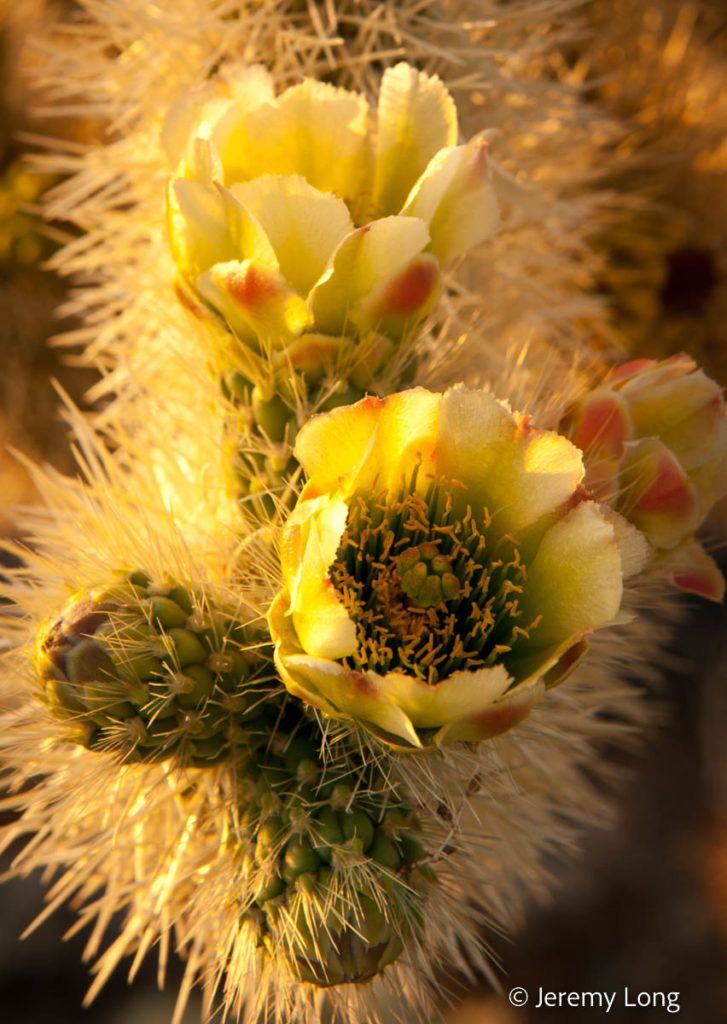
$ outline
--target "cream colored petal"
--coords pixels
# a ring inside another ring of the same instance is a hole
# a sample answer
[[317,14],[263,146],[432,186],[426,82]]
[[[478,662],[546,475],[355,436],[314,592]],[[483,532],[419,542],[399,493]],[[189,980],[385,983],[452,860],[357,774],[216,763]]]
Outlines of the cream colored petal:
[[287,90],[278,98],[240,116],[231,112],[214,127],[213,138],[226,169],[226,183],[249,180],[267,173],[289,175],[299,173],[320,192],[332,192],[350,202],[357,197],[369,172],[370,157],[367,133],[368,105],[362,96],[327,84],[308,79]]
[[196,280],[196,289],[241,337],[252,331],[263,347],[273,349],[282,348],[293,338],[305,330],[309,323],[307,308],[303,299],[291,290],[277,270],[253,260],[234,260],[214,265]]
[[215,182],[221,182],[224,174],[220,159],[210,139],[204,134],[199,134],[192,139],[189,149],[189,158],[187,162],[185,177],[192,181],[196,181],[203,185],[213,186]]
[[380,332],[395,341],[400,339],[432,309],[439,295],[441,286],[441,273],[438,259],[431,254],[425,253],[418,256],[391,278],[381,281],[361,303],[357,319],[361,332],[372,331]]
[[713,431],[703,454],[703,458],[699,466],[689,469],[689,477],[699,496],[701,511],[706,515],[715,503],[727,495],[727,420],[723,416],[717,428]]
[[355,486],[367,488],[398,488],[404,479],[409,480],[416,465],[420,463],[422,481],[432,470],[437,438],[441,397],[422,388],[418,388],[379,399],[370,395],[352,406],[344,406],[313,418],[300,429],[294,451],[311,478],[312,494],[333,491],[344,480],[348,489]]
[[580,451],[565,438],[552,432],[535,431],[523,418],[515,418],[488,393],[458,385],[445,393],[442,402],[439,441],[437,451],[437,469],[443,475],[463,482],[467,488],[460,501],[470,505],[478,515],[485,506],[492,517],[491,536],[495,539],[507,533],[515,534],[526,549],[532,547],[562,505],[571,498],[584,473]]
[[270,633],[275,645],[274,657],[276,666],[287,689],[292,695],[305,701],[327,714],[335,714],[335,708],[321,695],[313,691],[309,686],[305,686],[303,679],[298,679],[286,669],[286,660],[289,656],[299,654],[301,650],[300,645],[290,614],[290,603],[288,591],[284,588],[276,596],[272,602],[267,615]]
[[479,711],[471,714],[465,715],[440,729],[434,736],[434,743],[439,746],[462,741],[475,742],[485,740],[501,734],[518,725],[541,699],[545,691],[545,685],[540,679],[530,683],[516,687],[503,697]]
[[478,714],[504,694],[512,680],[503,664],[475,671],[459,671],[435,684],[429,684],[413,676],[402,673],[392,672],[383,677],[382,687],[390,700],[403,710],[417,728],[436,728],[466,716]]
[[168,226],[171,249],[180,271],[191,280],[210,269],[213,265],[233,260],[251,259],[272,269],[278,268],[275,253],[260,224],[248,211],[244,210],[229,192],[220,186],[208,186],[186,179],[175,179],[171,184],[168,201]]
[[412,187],[436,152],[444,147],[454,145],[457,140],[457,117],[455,104],[440,79],[418,71],[406,63],[401,63],[383,73],[378,108],[378,128],[374,185],[374,208],[378,216],[399,212]]
[[334,253],[329,267],[311,292],[309,299],[317,330],[329,334],[357,333],[361,329],[367,329],[372,325],[362,323],[361,309],[376,288],[395,277],[425,248],[430,238],[425,224],[416,218],[402,217],[387,217],[357,230],[345,237]]
[[653,545],[659,548],[673,548],[697,529],[704,517],[697,490],[670,449],[654,436],[627,444],[620,466],[620,483],[622,492],[618,504],[619,511],[642,531]]
[[717,564],[695,539],[691,538],[676,548],[659,554],[654,560],[653,571],[655,575],[665,579],[674,586],[686,592],[695,594],[720,603],[725,596],[725,581]]
[[301,648],[312,656],[327,658],[341,658],[354,653],[357,645],[355,626],[349,617],[328,575],[328,570],[335,557],[345,526],[348,509],[342,497],[334,497],[329,500],[322,499],[303,501],[285,525],[281,541],[281,562],[285,581],[290,594],[290,613]]
[[466,146],[447,148],[434,156],[407,199],[402,213],[418,217],[428,225],[431,239],[429,249],[444,265],[448,262],[492,235],[496,230],[499,220],[499,208],[491,182],[487,158],[487,145],[484,139],[476,138]]
[[183,173],[185,167],[180,165],[189,155],[189,147],[194,137],[203,129],[209,131],[219,118],[225,114],[232,104],[228,89],[224,83],[218,79],[212,79],[198,89],[188,91],[168,112],[161,131],[161,141],[171,166]]
[[530,638],[519,641],[513,649],[513,657],[555,645],[561,647],[592,629],[612,621],[618,613],[622,594],[622,565],[613,527],[605,518],[595,503],[584,500],[546,532],[535,557],[527,568],[527,580],[520,602],[523,625],[530,623],[538,616],[542,616],[540,622],[531,632]]
[[291,655],[284,660],[285,669],[296,681],[301,692],[307,690],[324,698],[335,710],[340,717],[351,718],[369,727],[373,725],[389,736],[397,737],[413,747],[420,747],[421,743],[407,715],[388,698],[385,678],[371,672],[365,673],[349,669],[335,662],[301,655]]
[[262,64],[248,65],[241,63],[239,65],[225,64],[225,70],[214,77],[219,78],[230,97],[238,109],[246,111],[255,109],[273,101],[274,97],[274,86],[272,74]]
[[344,201],[331,194],[323,194],[311,186],[299,175],[286,176],[267,174],[253,180],[232,185],[230,191],[237,201],[250,212],[263,229],[275,252],[281,272],[286,279],[300,295],[306,296],[323,272],[338,245],[354,228]]
[[624,580],[631,578],[643,571],[650,561],[653,555],[653,550],[645,535],[631,523],[607,504],[600,504],[599,508],[601,513],[614,529],[614,533],[622,565],[622,576]]

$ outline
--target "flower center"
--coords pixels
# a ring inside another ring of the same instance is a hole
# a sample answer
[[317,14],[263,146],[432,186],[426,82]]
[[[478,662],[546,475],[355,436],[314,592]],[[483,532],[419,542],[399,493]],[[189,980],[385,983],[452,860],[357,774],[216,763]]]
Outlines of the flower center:
[[471,670],[491,666],[509,652],[518,636],[527,637],[539,619],[523,626],[518,601],[527,575],[514,537],[508,534],[488,549],[486,536],[491,517],[485,508],[477,518],[468,505],[463,517],[454,511],[452,492],[457,483],[432,481],[424,497],[414,490],[416,475],[410,487],[403,486],[397,495],[385,490],[373,495],[356,494],[350,503],[346,526],[329,575],[357,631],[357,653],[342,660],[348,667],[379,672],[402,671],[433,684],[460,669]]

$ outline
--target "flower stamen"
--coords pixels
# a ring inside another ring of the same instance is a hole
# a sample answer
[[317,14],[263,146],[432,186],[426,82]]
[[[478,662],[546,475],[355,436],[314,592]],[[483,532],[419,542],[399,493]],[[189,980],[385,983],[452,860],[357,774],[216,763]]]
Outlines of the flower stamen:
[[489,549],[486,536],[491,517],[485,508],[476,517],[469,505],[463,517],[454,511],[451,481],[432,481],[423,496],[414,489],[416,474],[408,487],[404,484],[396,496],[385,490],[370,496],[358,494],[351,500],[346,527],[329,574],[357,631],[357,652],[342,660],[347,667],[380,672],[405,671],[432,685],[459,669],[489,668],[510,649],[518,635],[527,637],[537,623],[521,624],[518,600],[526,574],[514,536],[506,535]]

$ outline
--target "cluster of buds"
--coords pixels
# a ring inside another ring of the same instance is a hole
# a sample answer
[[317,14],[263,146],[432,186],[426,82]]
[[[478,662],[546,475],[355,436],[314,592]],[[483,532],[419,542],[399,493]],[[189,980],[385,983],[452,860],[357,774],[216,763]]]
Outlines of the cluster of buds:
[[414,328],[431,309],[441,288],[441,267],[494,232],[498,208],[490,181],[486,141],[480,135],[466,145],[457,145],[457,113],[451,97],[439,79],[402,63],[384,72],[376,116],[362,95],[308,79],[275,97],[271,77],[261,67],[220,74],[170,112],[163,139],[175,171],[167,190],[170,245],[179,274],[178,293],[188,307],[222,327],[226,387],[250,421],[248,427],[267,449],[260,456],[240,447],[238,474],[252,495],[285,481],[295,464],[287,462],[300,416],[355,401],[366,392],[400,388],[412,366],[411,340]]
[[693,536],[716,502],[727,493],[727,417],[721,388],[684,353],[661,361],[640,358],[614,369],[600,386],[586,393],[567,413],[560,427],[583,452],[586,466],[585,486],[593,496],[612,505],[645,535],[654,551],[654,570],[678,588],[718,601],[724,596],[724,581],[718,567]]
[[213,607],[208,598],[179,583],[154,584],[144,572],[136,571],[117,584],[75,594],[59,614],[43,625],[36,640],[35,663],[43,700],[54,716],[66,724],[65,738],[93,750],[109,750],[126,762],[172,759],[187,764],[207,766],[229,755],[231,748],[258,735],[267,736],[278,711],[266,699],[275,688],[268,646],[259,629]]

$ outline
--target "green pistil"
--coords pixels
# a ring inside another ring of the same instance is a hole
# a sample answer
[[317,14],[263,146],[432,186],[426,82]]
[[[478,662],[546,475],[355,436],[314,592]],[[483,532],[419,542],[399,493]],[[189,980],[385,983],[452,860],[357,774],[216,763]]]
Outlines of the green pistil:
[[537,622],[522,624],[518,601],[527,573],[521,562],[516,540],[507,534],[490,550],[485,539],[490,522],[486,508],[476,517],[469,506],[463,516],[455,513],[450,484],[434,482],[423,496],[413,490],[415,480],[396,495],[383,491],[373,496],[356,495],[351,502],[345,531],[329,574],[357,630],[357,653],[344,661],[349,667],[380,672],[403,671],[432,684],[460,669],[472,670],[491,666],[506,655],[519,635],[527,637]]

